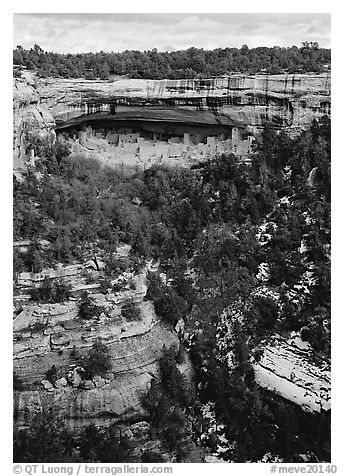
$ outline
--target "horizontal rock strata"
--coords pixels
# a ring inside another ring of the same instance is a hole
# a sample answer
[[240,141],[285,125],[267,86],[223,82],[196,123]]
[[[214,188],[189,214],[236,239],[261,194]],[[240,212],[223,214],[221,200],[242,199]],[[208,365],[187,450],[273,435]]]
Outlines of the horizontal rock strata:
[[330,368],[328,363],[320,358],[315,358],[312,351],[298,337],[287,340],[280,337],[277,337],[265,347],[263,355],[259,363],[254,365],[255,377],[258,384],[265,388],[302,407],[305,411],[318,412],[322,410],[329,410],[331,406]]
[[[126,285],[119,293],[110,292],[103,294],[94,289],[88,289],[84,282],[83,269],[92,268],[91,261],[42,271],[42,273],[20,273],[15,289],[20,292],[21,301],[17,302],[13,324],[14,330],[14,369],[25,389],[15,392],[15,404],[16,420],[20,426],[24,426],[35,412],[43,408],[54,407],[69,426],[77,429],[92,422],[101,426],[118,420],[137,419],[145,415],[141,400],[148,389],[151,378],[158,378],[158,369],[164,346],[178,345],[177,333],[168,325],[162,322],[155,313],[153,302],[144,300],[147,289],[146,275],[148,270],[156,269],[151,262],[137,274],[131,276],[131,285]],[[52,280],[60,278],[72,285],[72,295],[76,290],[85,289],[91,294],[95,304],[103,308],[99,317],[85,320],[79,317],[78,296],[63,303],[37,303],[25,297],[32,287],[41,284],[45,276]],[[83,377],[80,362],[99,338],[107,345],[110,353],[111,369],[102,377],[96,376],[92,379]],[[139,318],[132,321],[125,318],[121,313],[121,309],[128,301],[135,302],[141,312]],[[47,379],[46,374],[54,365],[57,371],[57,380],[53,385]],[[191,367],[187,359],[179,368],[183,373],[190,375]],[[95,276],[102,277],[102,272],[94,271]]]
[[[142,407],[141,398],[148,389],[151,378],[158,376],[158,360],[162,354],[162,345],[170,346],[178,341],[177,336],[159,321],[149,331],[125,336],[112,341],[108,340],[111,355],[112,369],[101,384],[100,388],[86,390],[70,387],[54,388],[52,392],[37,390],[20,391],[15,393],[15,404],[18,425],[24,425],[30,415],[43,408],[54,407],[70,427],[81,427],[92,422],[100,426],[122,419],[139,418],[145,415]],[[70,363],[70,359],[66,350],[61,356],[56,350],[49,350],[49,341],[45,340],[35,354],[27,357],[18,355],[14,363],[14,368],[21,379],[25,382],[43,379],[44,370],[48,370],[53,364],[60,369],[67,368]],[[90,346],[98,336],[95,330],[92,336],[83,342],[82,337],[70,333],[71,339],[71,345]]]
[[157,121],[247,127],[257,130],[268,120],[273,121],[278,127],[297,130],[308,125],[313,118],[330,112],[330,74],[308,74],[254,75],[234,74],[228,77],[199,80],[156,80],[124,79],[111,82],[107,81],[89,81],[81,79],[64,79],[56,78],[38,79],[27,72],[24,78],[15,78],[14,95],[14,152],[16,159],[25,153],[25,134],[28,129],[45,134],[52,132],[54,127],[66,127],[86,121],[100,119]]
[[58,125],[68,125],[77,120],[89,115],[102,117],[107,116],[118,119],[149,119],[158,121],[187,122],[207,124],[218,124],[242,126],[260,126],[266,119],[275,120],[279,119],[282,126],[299,126],[310,121],[313,116],[325,111],[330,100],[330,74],[314,75],[283,74],[279,75],[249,75],[235,74],[229,77],[204,80],[119,80],[112,83],[99,81],[49,79],[39,84],[38,89],[42,104],[50,111]]

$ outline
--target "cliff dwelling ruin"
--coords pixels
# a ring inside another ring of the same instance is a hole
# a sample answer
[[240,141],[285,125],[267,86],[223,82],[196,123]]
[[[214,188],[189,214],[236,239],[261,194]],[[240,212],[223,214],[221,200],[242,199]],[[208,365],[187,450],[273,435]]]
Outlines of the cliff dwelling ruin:
[[72,150],[72,155],[82,155],[86,157],[94,158],[113,167],[122,166],[145,168],[155,165],[177,165],[187,167],[204,160],[212,158],[217,154],[232,153],[244,160],[248,159],[254,137],[249,127],[243,128],[219,125],[194,125],[180,123],[149,121],[132,121],[94,120],[81,123],[75,126],[56,129],[57,138],[62,138],[70,142]]
[[14,119],[14,151],[15,169],[25,168],[25,162],[34,162],[27,137],[27,130],[33,137],[54,139],[62,135],[69,142],[73,155],[96,159],[103,164],[115,168],[124,166],[143,169],[155,164],[188,167],[219,155],[232,153],[244,161],[248,161],[254,139],[258,137],[265,123],[271,122],[277,130],[284,130],[293,137],[311,123],[313,119],[330,112],[330,74],[233,75],[209,80],[162,80],[120,79],[113,82],[58,78],[39,79],[29,71],[21,78],[16,78],[15,84]]

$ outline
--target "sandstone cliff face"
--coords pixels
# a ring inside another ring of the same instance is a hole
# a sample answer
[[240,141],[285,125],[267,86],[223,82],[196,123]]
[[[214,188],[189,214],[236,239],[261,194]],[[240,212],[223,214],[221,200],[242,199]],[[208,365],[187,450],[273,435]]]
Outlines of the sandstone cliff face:
[[[268,120],[275,122],[277,126],[295,131],[309,124],[313,118],[330,112],[330,74],[310,74],[254,75],[233,74],[229,77],[205,80],[153,80],[125,79],[112,82],[54,78],[42,79],[35,79],[35,90],[30,86],[27,80],[15,79],[14,116],[16,138],[20,138],[27,122],[27,116],[34,115],[32,122],[38,121],[37,128],[41,127],[42,131],[51,130],[54,126],[67,127],[90,119],[141,120],[175,122],[198,124],[217,124],[241,127],[247,127],[257,130]],[[16,139],[15,154],[17,157],[24,152],[20,145],[20,139]],[[42,112],[41,119],[37,116]]]
[[[146,291],[145,272],[135,277],[135,289],[125,289],[120,293],[99,294],[97,282],[89,284],[83,274],[85,270],[97,276],[98,269],[90,262],[46,271],[39,275],[23,273],[18,277],[15,300],[17,308],[14,321],[14,369],[27,389],[14,394],[18,420],[23,425],[28,416],[43,406],[56,406],[72,427],[80,427],[91,422],[102,424],[123,418],[137,418],[144,413],[140,398],[152,377],[157,374],[158,362],[164,344],[168,347],[179,342],[176,333],[158,319],[150,302],[143,300]],[[214,80],[151,81],[143,80],[124,80],[113,82],[53,79],[31,81],[30,77],[14,80],[14,156],[21,159],[26,153],[26,132],[42,135],[54,134],[54,127],[68,126],[92,119],[138,119],[156,121],[169,121],[249,127],[256,130],[268,119],[291,131],[304,127],[314,118],[329,111],[330,97],[330,77],[326,75],[300,75],[254,76],[235,75]],[[282,341],[267,346],[265,354],[255,370],[258,383],[311,410],[329,407],[329,385],[328,374],[319,371],[307,354]],[[111,351],[112,369],[105,378],[73,386],[67,379],[70,371],[74,371],[77,364],[70,356],[74,348],[82,353],[87,351],[100,336]],[[30,288],[41,281],[45,275],[52,279],[61,277],[73,286],[73,296],[67,303],[51,304],[39,304],[28,301]],[[78,294],[86,289],[105,310],[98,320],[81,321],[78,317]],[[142,320],[128,323],[121,315],[121,306],[129,297],[140,305]],[[60,385],[54,387],[45,382],[45,373],[54,365],[60,370]],[[181,370],[191,372],[187,361]]]
[[55,120],[48,110],[40,105],[40,97],[33,79],[30,75],[22,79],[14,79],[13,104],[13,150],[15,162],[14,169],[19,165],[19,161],[25,157],[27,150],[28,135],[31,134],[42,137],[46,135],[56,136],[54,130],[55,124]]
[[[133,285],[124,287],[119,293],[109,292],[105,294],[97,293],[98,283],[90,284],[85,283],[84,271],[92,272],[92,267],[90,263],[60,267],[36,274],[30,273],[20,273],[15,289],[14,344],[14,370],[24,386],[24,390],[15,392],[14,400],[17,424],[22,427],[34,413],[45,407],[54,407],[70,427],[78,429],[92,422],[100,426],[119,420],[141,419],[145,414],[140,400],[148,389],[151,379],[158,376],[158,361],[162,355],[163,346],[179,345],[176,332],[157,317],[152,302],[143,300],[147,289],[146,274],[151,264],[142,269],[140,273],[131,276]],[[95,303],[103,308],[102,314],[97,318],[82,320],[78,315],[78,297],[73,297],[63,303],[35,303],[28,299],[30,288],[40,283],[46,275],[52,280],[62,277],[73,286],[73,295],[77,296],[80,291],[86,290],[91,293]],[[109,347],[112,367],[103,378],[97,376],[90,380],[84,379],[77,360],[89,351],[93,344],[99,338]],[[140,309],[140,320],[129,321],[121,315],[121,308],[128,299],[136,302]],[[58,379],[54,386],[46,379],[46,373],[54,364],[58,372]],[[187,359],[181,367],[182,372],[189,374],[192,368]],[[101,277],[101,272],[93,270],[94,277]]]
[[241,126],[261,126],[266,119],[281,121],[281,126],[302,126],[326,107],[325,103],[329,102],[330,80],[328,75],[280,75],[272,76],[266,75],[254,76],[234,75],[228,78],[222,78],[207,80],[120,80],[113,83],[84,81],[48,80],[39,86],[41,101],[51,112],[58,125],[66,125],[90,115],[95,115],[100,117],[104,114],[117,119],[147,119],[159,121],[175,121],[208,124],[219,124]]
[[[291,331],[286,337],[276,333],[262,339],[251,350],[250,356],[256,383],[263,388],[283,398],[300,407],[304,411],[314,413],[331,410],[331,366],[330,357],[314,350],[309,342],[302,340],[300,331]],[[235,340],[235,334],[233,334],[233,324],[245,328],[247,322],[242,311],[242,303],[236,303],[224,310],[217,335],[217,353],[231,371],[235,369],[237,364],[236,350],[233,344]],[[255,295],[268,297],[278,303],[279,295],[275,290],[264,286],[255,290]]]
[[287,340],[279,336],[275,336],[275,338],[268,342],[266,346],[262,357],[258,364],[254,365],[255,377],[258,384],[267,389],[300,406],[304,411],[317,412],[330,410],[331,406],[331,392],[330,369],[329,363],[322,359],[315,359],[312,350],[308,344],[304,342],[297,335]]
[[[138,329],[131,335],[114,337],[109,334],[116,326],[108,327],[108,338],[103,340],[110,348],[113,368],[104,379],[93,381],[91,387],[80,386],[75,388],[70,385],[49,390],[39,389],[16,392],[15,397],[15,406],[17,413],[17,421],[19,425],[25,424],[30,416],[44,407],[51,407],[56,409],[70,427],[79,428],[92,422],[100,426],[106,425],[115,421],[142,418],[145,414],[141,404],[141,398],[148,389],[151,379],[158,374],[158,360],[162,354],[161,350],[164,344],[168,347],[177,341],[177,336],[173,333],[160,322],[156,322],[152,327]],[[17,373],[27,382],[33,380],[44,380],[44,372],[54,364],[68,373],[69,353],[73,345],[77,345],[79,349],[90,346],[99,337],[98,330],[98,325],[94,325],[92,332],[84,328],[84,333],[73,330],[66,331],[63,326],[59,328],[58,339],[61,335],[68,337],[70,345],[66,344],[62,355],[51,346],[52,339],[48,336],[40,336],[32,339],[32,344],[35,348],[28,349],[29,355],[19,351],[14,361],[14,367]]]

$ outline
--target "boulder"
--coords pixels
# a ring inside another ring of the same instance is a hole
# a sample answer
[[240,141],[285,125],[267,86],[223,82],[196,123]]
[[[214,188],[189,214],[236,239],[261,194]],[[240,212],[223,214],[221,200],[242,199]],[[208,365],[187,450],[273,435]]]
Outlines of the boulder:
[[107,314],[109,318],[114,319],[115,319],[121,316],[121,308],[119,306],[113,305],[112,305],[110,310],[107,310]]
[[76,320],[69,320],[64,322],[63,321],[63,326],[65,330],[72,330],[79,329],[81,327],[81,323]]
[[82,376],[81,376],[79,371],[78,368],[73,368],[75,369],[71,369],[68,373],[67,379],[72,385],[75,388],[79,387],[82,381]]
[[56,335],[59,333],[63,333],[64,331],[64,327],[61,325],[49,326],[49,325],[43,330],[44,335]]
[[79,388],[86,390],[91,390],[95,388],[95,386],[92,380],[83,380],[80,385]]
[[185,322],[183,318],[180,318],[177,322],[175,326],[175,328],[176,332],[181,334],[183,335],[185,327]]
[[317,177],[318,167],[316,167],[311,170],[307,179],[307,184],[310,188],[314,188],[316,185]]
[[130,428],[131,427],[123,427],[125,428],[121,429],[121,435],[129,439],[133,438],[133,433]]
[[30,307],[25,306],[21,312],[16,317],[13,322],[13,328],[14,332],[27,328],[37,322],[37,317],[34,316]]
[[50,341],[53,348],[55,347],[59,348],[60,347],[65,346],[69,344],[71,340],[71,335],[70,337],[69,333],[63,332],[65,333],[59,332],[50,335]]
[[45,390],[49,391],[53,391],[54,389],[54,387],[52,383],[48,380],[42,380],[41,383],[43,386]]
[[59,388],[63,388],[67,386],[68,382],[67,382],[66,378],[63,377],[55,381],[55,387],[59,389]]
[[93,378],[93,382],[97,388],[101,388],[102,387],[106,384],[105,380],[101,377],[100,376],[96,376]]

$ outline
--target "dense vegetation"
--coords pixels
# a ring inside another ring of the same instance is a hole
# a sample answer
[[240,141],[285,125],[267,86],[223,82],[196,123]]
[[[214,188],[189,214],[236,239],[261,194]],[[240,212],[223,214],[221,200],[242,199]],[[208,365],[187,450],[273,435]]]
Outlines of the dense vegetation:
[[31,292],[32,299],[42,302],[49,302],[56,303],[66,301],[69,299],[70,295],[71,286],[60,279],[56,280],[53,284],[48,277],[45,277],[40,287],[34,287]]
[[91,379],[96,375],[104,376],[111,368],[110,352],[108,347],[100,339],[95,342],[85,358],[82,360],[82,364]]
[[36,415],[31,423],[29,430],[19,430],[15,429],[14,434],[13,459],[16,462],[57,462],[55,463],[68,462],[127,462],[128,447],[129,449],[127,438],[121,435],[116,426],[112,425],[107,430],[99,431],[93,424],[86,427],[82,435],[76,437],[74,433],[67,429],[63,420],[57,416],[53,409],[48,409]]
[[239,48],[219,48],[212,50],[206,50],[193,47],[186,50],[167,52],[160,52],[155,49],[148,51],[126,51],[119,53],[106,53],[102,51],[98,53],[72,54],[61,54],[43,51],[37,44],[28,51],[18,45],[13,54],[13,63],[36,71],[42,77],[51,76],[56,77],[96,79],[94,78],[109,79],[110,75],[125,76],[132,78],[160,79],[209,78],[237,72],[256,73],[262,70],[272,74],[287,72],[320,72],[325,70],[331,62],[330,49],[320,48],[317,42],[303,42],[302,47],[292,46],[288,48],[278,47],[266,47],[248,48],[246,44]]
[[[138,440],[133,437],[129,438],[121,425],[111,425],[107,429],[99,430],[92,424],[88,426],[78,435],[68,429],[62,419],[51,409],[45,409],[34,417],[28,430],[14,430],[14,462],[112,462],[160,462],[167,461],[166,457],[172,454],[175,461],[182,461],[195,446],[188,416],[185,412],[186,408],[190,409],[195,400],[186,381],[177,368],[175,351],[165,349],[163,356],[160,360],[161,380],[152,382],[151,388],[144,398],[144,406],[149,410],[151,421],[151,427],[148,438],[162,442],[162,447],[158,450],[146,450],[133,452],[138,445]],[[87,373],[91,369],[99,375],[98,365],[103,369],[107,367],[106,346],[98,342],[93,346],[88,358],[90,362],[87,366]],[[14,379],[18,378],[14,373]]]
[[[221,457],[233,461],[257,461],[268,453],[281,456],[285,461],[297,461],[300,453],[310,453],[313,461],[329,461],[329,415],[310,415],[260,389],[254,382],[251,355],[259,359],[261,341],[275,332],[285,335],[291,331],[300,331],[303,339],[311,343],[316,357],[328,358],[330,353],[330,283],[329,260],[330,234],[330,120],[325,116],[319,121],[314,120],[309,129],[293,139],[267,125],[252,157],[252,165],[240,163],[234,155],[222,156],[191,169],[153,167],[126,175],[101,166],[92,160],[69,158],[67,149],[58,161],[54,153],[40,164],[40,176],[31,169],[23,182],[14,181],[14,232],[16,240],[33,239],[31,253],[15,255],[15,272],[25,269],[33,271],[60,261],[69,262],[96,251],[104,254],[109,276],[117,272],[118,264],[113,261],[112,253],[119,241],[132,244],[130,260],[136,264],[149,258],[159,259],[166,276],[164,283],[156,273],[149,276],[150,285],[146,297],[154,302],[156,312],[169,324],[174,324],[183,317],[189,336],[183,343],[189,350],[195,370],[196,392],[189,388],[177,369],[178,353],[166,351],[160,366],[160,381],[153,382],[144,402],[150,413],[151,433],[163,442],[164,451],[170,452],[179,462],[199,446],[206,422],[200,423],[202,405],[212,404],[217,422],[223,425],[228,450]],[[20,461],[48,461],[29,453],[25,442],[39,438],[40,419],[34,423],[31,435],[15,435]],[[115,455],[100,453],[97,429],[88,430],[96,442],[89,445],[102,461],[119,461]],[[86,319],[95,311],[85,295],[81,315]],[[127,304],[128,319],[139,317],[132,303]],[[217,434],[203,443],[211,448],[216,447]],[[146,454],[146,459],[158,461],[161,455]],[[43,248],[39,242],[44,238],[51,246]],[[110,428],[105,436],[104,445],[112,435]],[[83,458],[90,458],[90,450],[85,450]],[[56,456],[66,450],[57,447]]]

